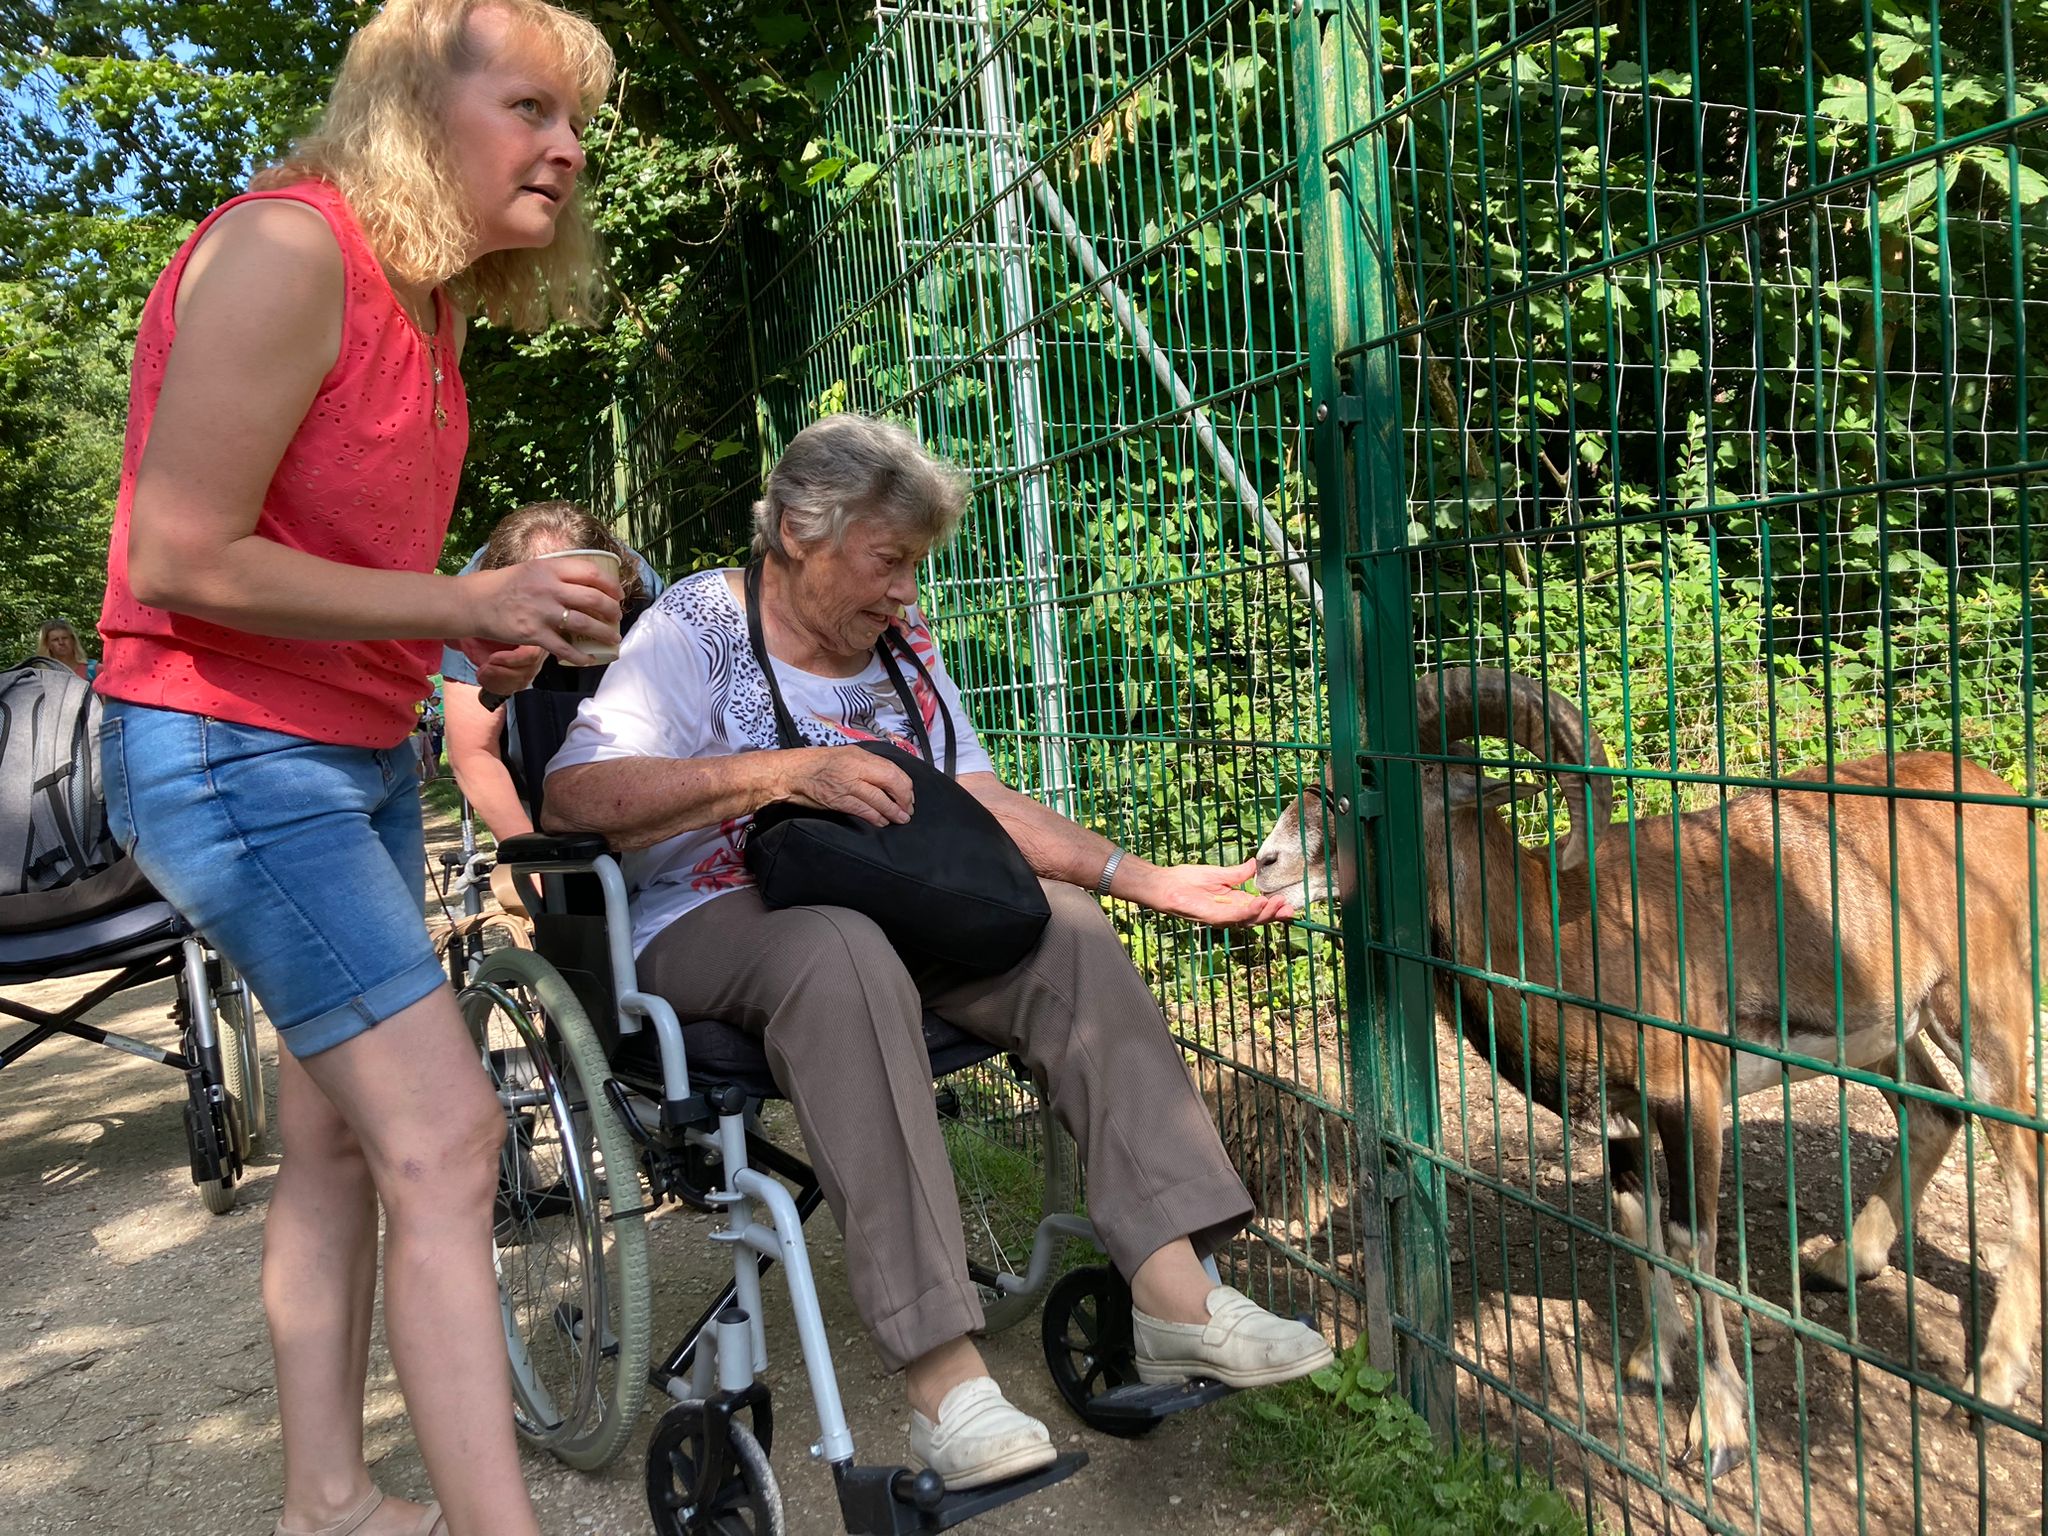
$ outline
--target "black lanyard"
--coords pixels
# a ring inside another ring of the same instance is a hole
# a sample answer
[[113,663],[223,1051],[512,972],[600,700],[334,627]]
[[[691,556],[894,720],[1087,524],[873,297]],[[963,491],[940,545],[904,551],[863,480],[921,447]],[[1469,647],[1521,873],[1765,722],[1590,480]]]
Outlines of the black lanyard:
[[[955,776],[957,741],[950,713],[926,666],[906,638],[891,627],[884,630],[875,648],[901,703],[923,759],[929,764],[935,760],[918,704],[897,662],[897,653],[909,661],[931,693],[946,735],[946,756],[944,770],[948,777]],[[793,750],[805,744],[785,704],[763,636],[760,595],[762,563],[757,559],[746,568],[744,582],[747,629],[751,648],[768,687],[775,714],[779,746]]]

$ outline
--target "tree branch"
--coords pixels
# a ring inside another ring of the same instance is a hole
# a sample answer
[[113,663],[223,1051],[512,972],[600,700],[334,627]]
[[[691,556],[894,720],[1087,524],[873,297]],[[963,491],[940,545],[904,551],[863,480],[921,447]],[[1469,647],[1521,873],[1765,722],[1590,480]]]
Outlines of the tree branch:
[[649,10],[663,27],[691,77],[703,92],[715,117],[737,144],[756,158],[768,158],[768,153],[754,129],[749,126],[720,83],[710,75],[702,52],[668,0],[648,0]]

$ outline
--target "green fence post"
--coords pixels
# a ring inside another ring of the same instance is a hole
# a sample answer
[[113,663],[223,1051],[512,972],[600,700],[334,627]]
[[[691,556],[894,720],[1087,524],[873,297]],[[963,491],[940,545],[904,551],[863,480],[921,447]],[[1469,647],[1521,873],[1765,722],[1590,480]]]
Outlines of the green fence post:
[[1293,31],[1313,424],[1335,809],[1366,878],[1343,914],[1348,1016],[1359,1110],[1369,1348],[1375,1365],[1398,1374],[1410,1399],[1441,1432],[1451,1428],[1450,1378],[1443,1348],[1451,1326],[1440,1176],[1433,1163],[1405,1155],[1403,1145],[1435,1148],[1437,1123],[1434,1026],[1428,979],[1420,960],[1426,943],[1419,781],[1412,757],[1416,744],[1405,494],[1399,460],[1400,394],[1394,343],[1384,339],[1393,311],[1385,145],[1378,136],[1348,137],[1371,118],[1377,92],[1368,49],[1377,32],[1377,7],[1331,0],[1296,1]]

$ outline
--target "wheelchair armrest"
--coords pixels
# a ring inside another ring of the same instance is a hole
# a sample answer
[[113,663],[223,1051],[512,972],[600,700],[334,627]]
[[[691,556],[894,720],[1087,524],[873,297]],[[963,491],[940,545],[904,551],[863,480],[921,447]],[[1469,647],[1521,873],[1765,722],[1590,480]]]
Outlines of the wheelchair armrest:
[[510,866],[544,864],[589,863],[611,851],[604,837],[594,833],[552,834],[535,832],[509,838],[498,845],[498,862]]

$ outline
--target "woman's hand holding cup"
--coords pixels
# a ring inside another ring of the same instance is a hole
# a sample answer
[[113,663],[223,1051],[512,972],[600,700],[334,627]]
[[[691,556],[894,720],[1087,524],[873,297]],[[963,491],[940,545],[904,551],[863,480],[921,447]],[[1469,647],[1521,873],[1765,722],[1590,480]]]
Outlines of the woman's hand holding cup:
[[469,587],[470,635],[505,646],[536,646],[569,666],[597,665],[615,658],[618,653],[621,591],[618,582],[619,557],[608,551],[568,550],[494,570],[479,571],[456,579]]
[[550,561],[575,562],[579,570],[584,566],[592,567],[603,578],[604,588],[613,598],[612,614],[604,629],[595,632],[580,624],[572,637],[580,658],[561,657],[567,665],[603,665],[617,659],[622,641],[619,630],[620,612],[618,606],[622,593],[619,578],[622,561],[612,551],[593,549],[569,549],[536,556],[533,564]]

